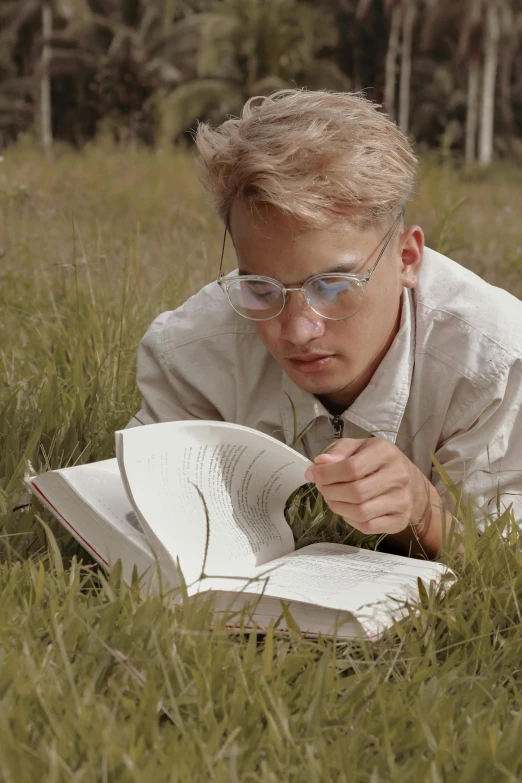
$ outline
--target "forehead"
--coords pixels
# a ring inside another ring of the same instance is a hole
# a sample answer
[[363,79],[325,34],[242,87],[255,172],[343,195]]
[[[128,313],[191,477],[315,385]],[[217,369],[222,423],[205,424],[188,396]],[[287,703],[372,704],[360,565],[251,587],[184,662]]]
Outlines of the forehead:
[[340,220],[324,228],[316,228],[305,226],[292,216],[286,215],[268,205],[259,205],[252,207],[236,201],[232,208],[229,225],[240,271],[247,274],[257,274],[269,276],[289,285],[302,282],[312,275],[324,271],[355,271],[364,261],[375,244],[373,232],[360,232],[348,222]]

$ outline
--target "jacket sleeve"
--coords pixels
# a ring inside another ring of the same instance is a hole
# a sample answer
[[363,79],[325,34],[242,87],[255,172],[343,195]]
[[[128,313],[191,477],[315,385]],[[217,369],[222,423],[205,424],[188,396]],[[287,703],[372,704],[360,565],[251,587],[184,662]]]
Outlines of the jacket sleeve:
[[[522,526],[522,359],[517,359],[499,379],[486,389],[477,407],[472,410],[463,410],[461,414],[461,427],[438,448],[435,456],[462,494],[464,503],[470,498],[480,529],[486,514],[497,515],[497,508],[500,512],[511,505],[516,523]],[[452,507],[444,483],[435,468],[432,473],[432,482],[447,505]]]
[[[137,360],[137,384],[142,396],[142,407],[127,424],[127,428],[143,424],[194,419],[215,420],[222,420],[220,414],[211,402],[191,383],[181,358],[173,361],[167,366],[163,344],[164,335],[170,313],[166,312],[157,317],[151,325],[140,343]],[[192,372],[201,375],[205,372],[203,363],[192,363]]]

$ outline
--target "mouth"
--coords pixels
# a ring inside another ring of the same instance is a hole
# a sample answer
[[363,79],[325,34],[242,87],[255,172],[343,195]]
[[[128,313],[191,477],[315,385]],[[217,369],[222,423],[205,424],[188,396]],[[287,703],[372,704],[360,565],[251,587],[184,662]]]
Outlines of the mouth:
[[310,354],[297,357],[289,357],[288,361],[293,368],[300,372],[305,374],[319,372],[323,371],[329,368],[335,358],[335,354]]

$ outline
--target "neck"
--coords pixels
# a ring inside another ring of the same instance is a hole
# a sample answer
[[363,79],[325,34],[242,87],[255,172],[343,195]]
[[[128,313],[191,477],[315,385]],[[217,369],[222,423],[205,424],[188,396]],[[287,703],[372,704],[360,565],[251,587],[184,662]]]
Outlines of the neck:
[[350,407],[369,384],[375,372],[388,352],[399,330],[401,321],[402,303],[401,303],[393,326],[384,343],[360,375],[348,384],[336,392],[325,395],[317,395],[317,397],[331,415],[336,415],[341,414]]

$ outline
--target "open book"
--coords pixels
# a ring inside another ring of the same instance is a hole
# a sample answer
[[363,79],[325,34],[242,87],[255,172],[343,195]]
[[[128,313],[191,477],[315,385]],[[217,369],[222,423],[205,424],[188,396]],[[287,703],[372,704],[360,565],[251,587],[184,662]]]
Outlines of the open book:
[[51,471],[25,479],[30,488],[90,553],[106,568],[120,558],[125,581],[130,583],[134,566],[143,577],[143,591],[172,588],[174,596],[182,575],[190,596],[213,591],[215,614],[226,613],[229,626],[242,614],[243,626],[287,628],[282,601],[303,633],[375,638],[405,613],[405,601],[418,597],[417,578],[438,583],[449,570],[441,564],[335,544],[319,543],[295,551],[292,533],[283,513],[289,495],[305,482],[304,474],[311,461],[275,439],[252,429],[235,424],[201,421],[180,421],[136,427],[116,432],[116,459]]

